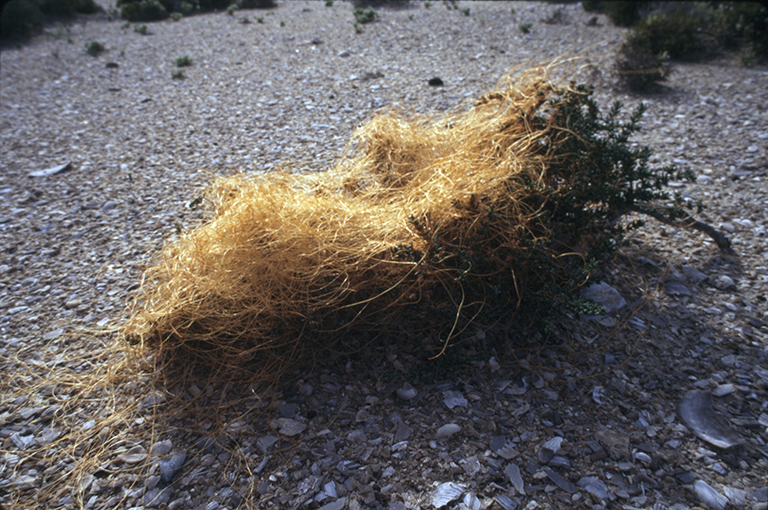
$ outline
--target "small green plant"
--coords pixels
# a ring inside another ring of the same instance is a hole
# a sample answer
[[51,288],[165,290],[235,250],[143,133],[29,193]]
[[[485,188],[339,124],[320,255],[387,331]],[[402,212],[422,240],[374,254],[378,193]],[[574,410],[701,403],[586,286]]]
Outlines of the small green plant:
[[413,20],[414,19],[414,15],[413,14],[409,14],[408,17],[409,20]]
[[353,26],[354,26],[355,32],[358,34],[362,33],[364,31],[363,27],[359,23],[355,22]]
[[264,23],[264,18],[260,16],[256,18],[256,21],[259,23]]
[[527,22],[524,23],[520,24],[518,27],[521,32],[525,34],[531,33],[530,32],[533,23]]
[[183,79],[185,78],[184,71],[181,69],[176,69],[172,71],[172,79]]
[[628,89],[634,92],[648,92],[660,82],[666,79],[670,72],[669,55],[665,52],[655,55],[647,49],[640,46],[636,46],[625,42],[622,47],[614,65],[620,80]]
[[131,25],[132,24],[128,21],[125,22],[121,24],[121,29],[126,29],[130,28]]
[[105,47],[98,41],[93,40],[85,43],[85,51],[92,56],[96,56],[105,50]]
[[183,16],[187,16],[191,15],[194,11],[196,7],[192,4],[187,2],[181,2],[179,10]]
[[514,7],[513,6],[510,10],[511,14],[515,14],[516,12],[516,11]]
[[180,20],[183,16],[180,12],[172,12],[170,16],[173,21],[176,22]]
[[432,2],[428,0],[424,2],[424,7],[428,9],[429,8],[432,6]]
[[465,8],[460,11],[466,16],[470,16],[470,8]]
[[328,7],[332,7],[334,2],[332,1],[334,0],[326,0],[325,2],[325,6]]
[[137,33],[143,35],[147,35],[148,31],[148,28],[146,24],[140,24],[138,25],[134,25],[133,30]]
[[284,21],[280,21],[280,27],[285,27],[285,23]]
[[231,15],[230,16],[234,15],[234,12],[238,10],[238,6],[237,4],[233,4],[229,6],[228,6],[226,10],[227,15]]
[[369,23],[373,21],[378,17],[378,13],[371,7],[364,8],[356,7],[353,12],[353,14],[357,23],[362,24]]
[[193,60],[189,55],[185,54],[180,54],[182,55],[178,55],[175,59],[175,63],[178,68],[192,65],[193,61]]

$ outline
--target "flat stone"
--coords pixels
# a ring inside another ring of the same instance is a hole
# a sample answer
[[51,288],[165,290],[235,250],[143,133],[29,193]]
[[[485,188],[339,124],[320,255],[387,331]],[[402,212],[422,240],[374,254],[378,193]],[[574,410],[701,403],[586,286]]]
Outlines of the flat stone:
[[590,300],[606,309],[606,313],[610,314],[615,312],[626,306],[626,300],[622,297],[618,291],[606,283],[602,282],[600,283],[595,283],[583,289],[581,293],[582,298]]
[[306,429],[307,425],[301,422],[299,422],[290,418],[278,418],[272,422],[273,427],[277,428],[280,434],[290,437],[296,436],[301,433]]
[[444,440],[448,438],[462,429],[459,425],[453,423],[449,423],[442,426],[437,430],[436,437],[437,440]]

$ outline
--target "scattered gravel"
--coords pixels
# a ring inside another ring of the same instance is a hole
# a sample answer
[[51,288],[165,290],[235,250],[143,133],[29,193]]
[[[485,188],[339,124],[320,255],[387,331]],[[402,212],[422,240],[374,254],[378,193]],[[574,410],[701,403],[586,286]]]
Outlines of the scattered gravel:
[[[269,10],[211,14],[149,24],[149,35],[141,35],[100,13],[0,52],[0,373],[0,497],[5,508],[143,508],[191,509],[280,508],[323,510],[446,508],[451,509],[619,508],[680,509],[699,507],[766,509],[768,505],[768,266],[765,255],[768,196],[768,69],[741,67],[734,58],[676,66],[663,92],[639,98],[617,89],[609,65],[623,32],[575,4],[462,2],[470,16],[439,4],[380,9],[380,18],[355,34],[351,3],[293,2]],[[636,141],[654,149],[653,164],[689,167],[699,176],[695,183],[673,183],[674,190],[708,205],[701,218],[729,235],[738,257],[722,256],[708,237],[649,222],[601,273],[600,295],[606,296],[607,315],[575,317],[561,328],[564,344],[512,352],[480,330],[446,362],[428,362],[417,345],[371,345],[361,354],[330,356],[287,376],[278,387],[225,388],[203,381],[185,388],[146,389],[138,372],[120,379],[98,398],[78,399],[78,380],[121,361],[104,355],[110,328],[124,319],[143,267],[162,245],[200,222],[199,196],[213,174],[265,172],[283,166],[317,172],[335,164],[354,128],[383,106],[396,105],[415,112],[446,110],[489,89],[507,70],[578,50],[592,57],[564,66],[595,84],[601,105],[620,100],[631,108],[642,99],[650,107]],[[242,395],[209,416],[192,411],[238,393]],[[182,79],[173,79],[174,59],[184,53],[193,58]],[[94,58],[83,50],[87,40],[102,42],[108,50]],[[125,420],[108,421],[129,404],[138,409]],[[48,373],[70,374],[64,380],[45,380]],[[168,415],[168,402],[186,403]],[[529,35],[517,27],[533,22]],[[66,488],[54,483],[66,474]]]

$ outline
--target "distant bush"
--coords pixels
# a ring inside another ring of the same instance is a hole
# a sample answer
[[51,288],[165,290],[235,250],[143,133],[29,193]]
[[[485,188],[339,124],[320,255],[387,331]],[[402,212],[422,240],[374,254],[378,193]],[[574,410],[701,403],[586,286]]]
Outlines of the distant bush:
[[20,39],[25,38],[41,27],[47,17],[59,18],[72,16],[76,14],[91,14],[99,11],[100,7],[92,0],[11,0],[2,7],[0,14],[0,39]]
[[378,18],[378,13],[371,7],[366,8],[356,7],[353,12],[355,18],[357,23],[363,24],[371,22]]
[[647,1],[603,1],[587,0],[582,3],[583,8],[589,12],[601,12],[606,14],[615,25],[627,27],[636,24],[641,18],[641,10],[646,8]]
[[242,9],[259,9],[272,8],[276,6],[275,0],[238,0],[237,3],[238,7]]
[[734,51],[739,50],[743,56],[752,53],[755,57],[764,61],[768,60],[768,7],[764,4],[753,2],[727,2],[718,5],[714,10],[713,17],[712,30],[720,45],[726,50]]
[[205,12],[217,10],[227,11],[231,15],[235,9],[269,8],[277,6],[274,0],[185,0],[180,2],[176,0],[118,0],[117,5],[121,10],[121,15],[131,21],[154,21],[164,19],[177,12],[185,16],[198,12]]
[[105,47],[99,42],[95,40],[91,40],[85,44],[85,51],[89,54],[94,57],[98,55],[105,50]]
[[[164,19],[169,16],[169,11],[163,3],[159,0],[118,0],[117,5],[120,9],[121,15],[128,20],[133,22],[142,21],[155,21]],[[170,3],[168,0],[166,3]]]

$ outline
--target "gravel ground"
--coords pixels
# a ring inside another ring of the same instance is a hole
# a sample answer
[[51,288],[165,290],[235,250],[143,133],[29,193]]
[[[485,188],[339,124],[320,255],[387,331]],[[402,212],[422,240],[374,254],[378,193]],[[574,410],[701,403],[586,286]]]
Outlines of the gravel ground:
[[[332,510],[367,508],[766,508],[768,504],[768,265],[765,257],[768,145],[768,69],[744,67],[732,59],[676,66],[663,91],[640,98],[618,90],[609,67],[623,33],[599,15],[595,24],[580,6],[522,2],[461,2],[455,11],[438,2],[380,9],[380,18],[356,34],[351,4],[296,1],[269,10],[211,14],[149,24],[146,36],[100,14],[54,28],[20,48],[6,47],[0,54],[0,372],[0,497],[5,508],[297,508]],[[386,105],[422,112],[448,109],[489,89],[510,68],[549,60],[569,52],[584,58],[562,67],[595,84],[601,105],[620,100],[631,108],[642,99],[649,107],[638,142],[654,149],[653,163],[693,168],[699,180],[673,186],[708,205],[701,218],[731,237],[737,257],[721,255],[707,237],[650,222],[600,275],[627,303],[609,315],[571,321],[563,330],[571,345],[511,354],[477,331],[477,352],[469,346],[444,363],[426,363],[417,347],[367,346],[366,353],[331,357],[287,375],[278,387],[222,388],[213,383],[160,389],[150,371],[126,363],[126,351],[112,346],[113,334],[99,332],[121,323],[147,260],[168,240],[199,223],[202,213],[184,206],[202,192],[212,175],[267,171],[281,166],[316,172],[333,166],[355,127]],[[183,53],[194,60],[176,80],[174,59]],[[96,58],[83,51],[91,39],[107,48]],[[65,165],[66,169],[43,177],[30,173]],[[533,23],[529,35],[520,30],[521,23]],[[218,409],[208,417],[194,409]],[[438,76],[444,86],[427,84]]]

